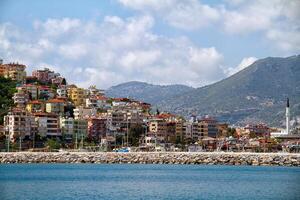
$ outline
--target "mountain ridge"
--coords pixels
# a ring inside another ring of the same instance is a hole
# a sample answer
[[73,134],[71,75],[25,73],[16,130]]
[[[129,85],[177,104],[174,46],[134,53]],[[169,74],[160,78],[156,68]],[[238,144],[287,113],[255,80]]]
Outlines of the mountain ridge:
[[181,93],[194,90],[195,88],[179,84],[169,85],[156,85],[138,81],[130,81],[125,83],[124,83],[113,86],[106,91],[106,95],[112,97],[128,97],[147,102],[147,103],[156,104],[163,99],[171,97]]
[[[257,60],[254,63],[233,75],[215,83],[197,88],[193,88],[179,84],[174,86],[162,86],[150,84],[142,82],[137,85],[145,84],[138,89],[142,90],[150,86],[153,90],[145,90],[145,92],[131,90],[130,96],[150,103],[162,110],[171,112],[182,115],[187,117],[193,114],[198,115],[210,115],[214,116],[220,120],[235,124],[241,124],[255,122],[264,122],[273,125],[279,125],[283,123],[284,115],[284,108],[285,100],[288,96],[294,104],[292,104],[292,114],[300,113],[300,55],[297,55],[284,58],[278,57],[269,57]],[[149,92],[157,94],[154,99],[146,95]],[[125,89],[122,94],[129,94]],[[122,90],[122,84],[120,84],[118,89]],[[134,85],[138,82],[129,82]]]

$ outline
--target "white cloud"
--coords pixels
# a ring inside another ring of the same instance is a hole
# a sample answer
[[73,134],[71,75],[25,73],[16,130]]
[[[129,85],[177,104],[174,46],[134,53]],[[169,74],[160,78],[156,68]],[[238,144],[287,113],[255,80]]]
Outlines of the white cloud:
[[169,24],[174,27],[183,29],[188,30],[195,30],[206,26],[217,21],[220,17],[218,10],[208,5],[204,5],[197,0],[187,0],[183,1],[179,0],[163,0],[165,1],[157,0],[142,1],[138,0],[119,0],[121,4],[125,6],[133,9],[142,11],[147,13],[148,12],[153,13],[160,18],[162,18]]
[[[214,27],[218,31],[224,31],[228,34],[245,35],[250,35],[257,32],[260,36],[268,41],[270,45],[276,47],[279,52],[284,52],[284,55],[297,53],[300,49],[299,45],[300,41],[298,35],[300,35],[300,0],[274,0],[270,1],[260,0],[253,0],[249,1],[241,0],[224,1],[217,4],[208,5],[197,0],[187,0],[183,1],[179,0],[150,0],[146,1],[136,0],[118,0],[125,7],[140,11],[140,12],[150,14],[160,19],[162,19],[171,26],[189,31],[197,31],[198,29],[210,26]],[[292,36],[288,38],[283,35]]]
[[222,12],[224,28],[229,34],[251,34],[254,32],[261,32],[262,36],[270,41],[270,45],[275,44],[275,47],[278,47],[279,51],[293,54],[299,51],[300,47],[299,45],[300,41],[300,2],[299,0],[275,0],[271,1],[257,0],[255,1],[242,1],[237,3],[233,8],[223,7]]
[[180,1],[174,8],[169,10],[170,11],[166,11],[166,15],[165,18],[169,24],[175,27],[187,30],[193,30],[208,26],[212,23],[216,22],[219,18],[220,17],[219,12],[215,9],[207,5],[203,5],[201,4],[197,1],[190,1],[190,3],[185,3],[187,2]]
[[296,30],[299,28],[293,28],[292,26],[287,30],[272,29],[267,32],[267,38],[274,42],[277,46],[279,48],[287,52],[300,51],[300,30]]
[[201,48],[203,49],[195,48],[190,48],[189,50],[189,54],[190,58],[189,60],[191,65],[195,71],[196,72],[200,74],[205,74],[205,76],[215,77],[218,72],[221,68],[220,69],[220,64],[223,60],[223,56],[213,47],[209,48]]
[[243,58],[239,65],[234,68],[230,68],[226,69],[226,74],[229,76],[234,74],[240,71],[254,63],[257,60],[259,60],[255,57],[245,57],[247,58]]
[[117,26],[123,26],[124,24],[123,18],[122,20],[120,17],[114,16],[107,16],[104,18],[104,22],[110,23]]
[[123,6],[139,11],[135,17],[123,18],[116,16],[105,16],[102,21],[85,20],[67,18],[57,19],[51,18],[44,21],[35,21],[32,27],[25,30],[8,23],[0,24],[0,54],[6,62],[17,61],[29,65],[29,71],[38,67],[48,66],[58,71],[70,81],[83,86],[94,84],[104,88],[126,81],[137,80],[161,84],[171,84],[180,83],[195,86],[200,86],[211,83],[239,71],[256,60],[255,57],[244,58],[236,68],[224,68],[224,56],[213,46],[200,46],[195,44],[188,38],[184,36],[166,36],[154,33],[156,20],[163,20],[171,26],[180,29],[197,32],[201,28],[208,26],[215,26],[213,30],[220,31],[225,30],[225,35],[233,35],[258,33],[283,53],[299,52],[300,48],[299,19],[300,1],[279,1],[275,0],[271,3],[266,1],[250,1],[238,0],[229,4],[210,6],[195,0],[182,1],[178,0],[151,0],[147,1],[133,0],[120,0]]
[[70,31],[74,30],[80,26],[81,24],[79,19],[72,19],[68,18],[58,19],[53,19],[51,18],[46,21],[47,22],[35,21],[34,24],[34,29],[42,31],[45,35],[52,36],[56,36],[60,35],[64,33],[68,33]]
[[167,8],[173,5],[175,1],[173,0],[162,0],[164,1],[156,0],[149,0],[145,1],[137,0],[119,0],[123,5],[137,10],[143,10],[150,9],[157,10],[161,10],[165,8]]
[[69,59],[73,59],[75,60],[79,59],[87,54],[87,52],[86,48],[84,44],[76,43],[72,44],[64,44],[59,46],[58,51],[61,55],[62,56]]
[[136,51],[132,52],[132,51],[125,53],[126,54],[122,56],[120,60],[120,65],[125,67],[128,70],[136,69],[137,68],[148,67],[152,65],[156,62],[159,62],[161,52],[157,50],[152,50],[150,51]]
[[[224,74],[221,68],[223,60],[222,54],[213,47],[200,47],[195,45],[187,37],[178,37],[172,38],[155,34],[151,31],[155,23],[154,18],[148,15],[144,15],[139,17],[132,17],[124,19],[114,16],[105,16],[102,22],[88,21],[82,21],[78,19],[50,19],[45,21],[35,22],[34,28],[29,32],[13,26],[16,32],[16,36],[12,36],[8,31],[3,31],[4,27],[0,25],[0,42],[5,41],[11,45],[0,46],[0,53],[6,62],[13,61],[21,62],[29,66],[29,71],[36,68],[46,66],[56,70],[68,79],[70,83],[77,83],[82,86],[86,87],[91,84],[104,88],[126,81],[137,80],[160,84],[171,84],[180,83],[195,86],[201,86],[215,81],[223,77]],[[53,30],[64,25],[68,26],[57,32]],[[24,37],[19,37],[17,33],[22,33]],[[51,28],[53,32],[48,32]]]

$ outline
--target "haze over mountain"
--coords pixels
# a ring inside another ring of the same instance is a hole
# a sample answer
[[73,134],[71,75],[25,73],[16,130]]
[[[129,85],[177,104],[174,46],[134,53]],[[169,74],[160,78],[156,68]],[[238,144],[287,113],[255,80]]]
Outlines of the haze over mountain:
[[164,99],[168,99],[186,92],[190,92],[196,89],[194,88],[183,85],[155,85],[137,81],[130,81],[132,82],[128,82],[114,86],[110,88],[106,91],[106,95],[107,95],[111,97],[127,97],[136,99],[150,103],[154,105],[160,102]]
[[163,110],[168,111],[186,116],[193,114],[198,115],[211,115],[217,117],[220,121],[224,121],[232,123],[264,122],[273,125],[281,125],[284,119],[286,98],[290,97],[292,116],[300,115],[300,55],[285,58],[271,57],[258,60],[251,65],[239,72],[225,79],[213,84],[195,89],[180,85],[166,86],[151,85],[146,83],[134,82],[125,83],[108,89],[107,94],[115,96],[127,96],[145,101],[153,104]]

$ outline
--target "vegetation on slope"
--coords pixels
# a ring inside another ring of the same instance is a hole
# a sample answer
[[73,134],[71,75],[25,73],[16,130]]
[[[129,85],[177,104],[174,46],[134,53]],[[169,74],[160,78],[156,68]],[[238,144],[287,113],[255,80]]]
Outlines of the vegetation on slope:
[[6,115],[10,107],[13,106],[14,103],[12,98],[14,94],[16,91],[16,82],[11,80],[12,79],[5,78],[1,76],[0,77],[0,124],[3,124],[3,119],[4,115]]

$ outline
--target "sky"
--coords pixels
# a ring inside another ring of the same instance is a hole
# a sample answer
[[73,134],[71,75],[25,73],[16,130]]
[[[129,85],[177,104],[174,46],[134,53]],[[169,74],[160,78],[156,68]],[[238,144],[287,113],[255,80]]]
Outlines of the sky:
[[183,84],[195,87],[200,87],[223,79],[241,70],[259,59],[267,57],[286,57],[300,53],[300,0],[253,0],[249,1],[243,0],[201,0],[87,0],[0,0],[0,56],[5,63],[14,62],[26,64],[28,73],[36,69],[47,67],[58,72],[67,79],[69,83],[74,83],[82,87],[96,85],[100,88],[105,89],[117,84],[129,81],[142,81],[154,84]]

